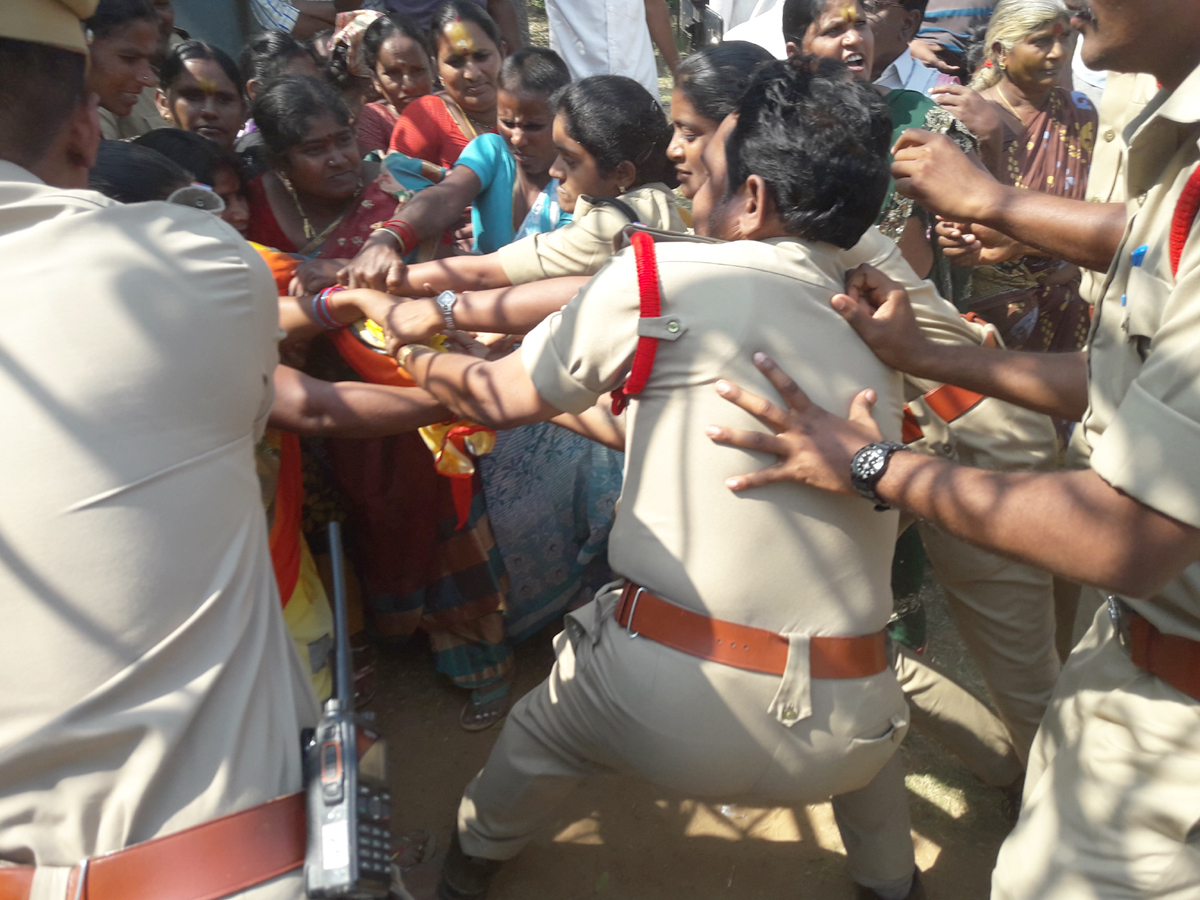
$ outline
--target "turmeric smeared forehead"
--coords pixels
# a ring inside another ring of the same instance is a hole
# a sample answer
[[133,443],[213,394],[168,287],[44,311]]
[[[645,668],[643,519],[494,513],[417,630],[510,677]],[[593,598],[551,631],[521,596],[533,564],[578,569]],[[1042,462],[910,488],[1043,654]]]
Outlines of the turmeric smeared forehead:
[[469,31],[461,19],[456,19],[446,26],[443,33],[453,49],[460,53],[470,53],[476,50],[476,45]]

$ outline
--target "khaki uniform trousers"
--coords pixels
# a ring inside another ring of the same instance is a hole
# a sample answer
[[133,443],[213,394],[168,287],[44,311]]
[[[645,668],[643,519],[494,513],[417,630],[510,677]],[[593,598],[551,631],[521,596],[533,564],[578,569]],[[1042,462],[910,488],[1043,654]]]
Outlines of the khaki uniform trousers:
[[983,551],[927,525],[920,525],[922,539],[937,581],[943,586],[955,622],[980,671],[1022,763],[1027,761],[1030,748],[1052,694],[1061,666],[1055,643],[1055,614],[1052,576],[1047,572]]
[[1134,666],[1125,650],[1116,642],[1106,608],[1099,610],[1091,627],[1067,662],[1030,758],[1022,810],[1017,826],[1001,848],[992,884],[992,900],[1193,900],[1200,895],[1200,703]]
[[897,679],[909,704],[911,727],[937,741],[958,758],[985,784],[999,788],[1011,787],[1023,775],[1024,767],[1013,746],[1008,730],[1000,719],[983,703],[957,682],[921,659],[910,648],[897,644],[894,665]]
[[834,811],[848,852],[851,877],[861,884],[896,898],[906,895],[915,864],[903,772],[894,754],[907,729],[907,709],[891,670],[866,679],[810,681],[812,714],[787,727],[767,711],[782,679],[701,660],[642,638],[632,638],[611,616],[619,593],[612,590],[566,618],[566,630],[556,638],[557,660],[548,678],[515,705],[484,768],[468,786],[459,808],[458,831],[463,850],[469,855],[502,860],[514,857],[553,815],[558,804],[580,779],[597,774],[635,773],[656,784],[692,796],[727,799],[756,798],[797,805],[833,799]]

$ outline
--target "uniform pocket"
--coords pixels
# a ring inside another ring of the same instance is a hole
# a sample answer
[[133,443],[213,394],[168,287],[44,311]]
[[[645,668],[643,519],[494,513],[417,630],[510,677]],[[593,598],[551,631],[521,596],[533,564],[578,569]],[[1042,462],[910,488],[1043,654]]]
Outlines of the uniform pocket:
[[1164,309],[1171,291],[1170,284],[1141,266],[1130,268],[1126,291],[1121,300],[1125,309],[1122,327],[1130,341],[1135,343],[1140,355],[1144,360],[1149,351],[1151,340],[1159,329]]

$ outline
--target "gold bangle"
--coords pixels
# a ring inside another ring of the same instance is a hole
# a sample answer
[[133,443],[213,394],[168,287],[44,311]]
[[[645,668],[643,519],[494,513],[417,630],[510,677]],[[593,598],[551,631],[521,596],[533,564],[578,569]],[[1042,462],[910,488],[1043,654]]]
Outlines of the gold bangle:
[[414,344],[407,344],[402,346],[396,358],[400,368],[406,369],[409,361],[416,348]]

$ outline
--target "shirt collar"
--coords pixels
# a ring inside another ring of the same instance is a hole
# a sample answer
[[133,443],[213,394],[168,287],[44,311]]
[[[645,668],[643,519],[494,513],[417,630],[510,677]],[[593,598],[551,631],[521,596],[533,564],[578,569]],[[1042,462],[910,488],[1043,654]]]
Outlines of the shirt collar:
[[28,170],[8,160],[0,159],[0,182],[20,182],[38,185],[44,184],[38,177]]
[[1200,65],[1192,71],[1178,88],[1163,99],[1158,108],[1157,115],[1180,124],[1194,124],[1200,121]]

